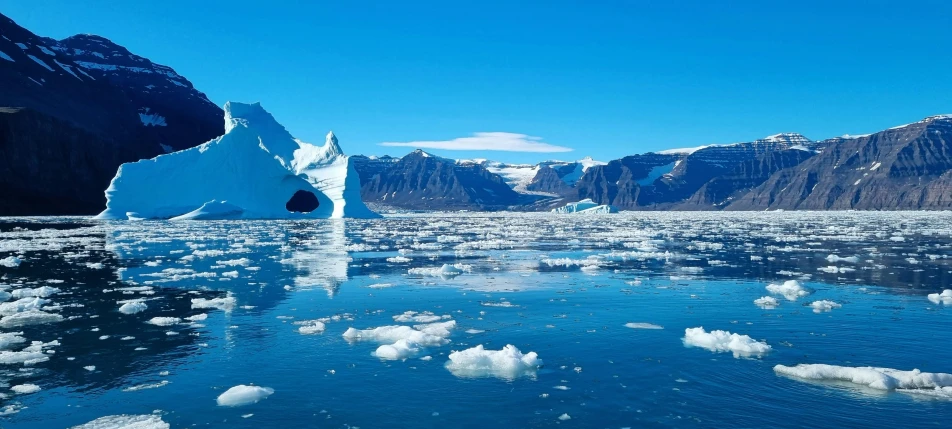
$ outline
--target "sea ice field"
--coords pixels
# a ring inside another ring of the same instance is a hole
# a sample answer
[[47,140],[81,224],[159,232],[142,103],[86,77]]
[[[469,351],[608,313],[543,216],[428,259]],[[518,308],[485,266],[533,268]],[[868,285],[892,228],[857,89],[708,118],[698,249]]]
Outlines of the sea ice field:
[[746,213],[630,212],[615,214],[492,213],[398,214],[367,220],[237,221],[100,221],[83,218],[0,218],[0,426],[7,428],[167,428],[204,427],[436,428],[847,427],[950,427],[952,413],[952,212],[788,212]]

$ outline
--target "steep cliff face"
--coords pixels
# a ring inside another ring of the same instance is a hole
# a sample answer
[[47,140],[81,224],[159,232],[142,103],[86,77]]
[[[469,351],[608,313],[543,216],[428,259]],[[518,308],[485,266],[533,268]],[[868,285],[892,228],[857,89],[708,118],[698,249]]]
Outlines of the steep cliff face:
[[103,208],[105,200],[103,193],[116,169],[122,163],[150,157],[172,150],[195,146],[222,134],[224,128],[221,110],[170,69],[137,56],[103,38],[89,35],[76,36],[60,41],[40,37],[21,27],[7,17],[0,16],[0,107],[6,107],[2,114],[0,150],[9,155],[0,160],[0,181],[6,188],[0,195],[0,215],[94,214]]
[[0,171],[0,215],[15,215],[39,213],[47,215],[65,215],[93,213],[105,206],[104,190],[120,161],[136,157],[121,142],[98,135],[78,127],[71,123],[31,109],[0,108]]
[[779,171],[751,192],[726,207],[731,210],[776,209],[826,210],[861,209],[868,210],[891,209],[952,209],[952,188],[948,188],[949,172],[952,167],[952,116],[944,115],[927,118],[915,123],[856,138],[840,139],[795,169]]
[[474,210],[492,210],[503,209],[523,202],[522,197],[510,188],[501,177],[488,171],[482,165],[476,164],[461,165],[454,160],[434,156],[419,150],[405,156],[371,178],[361,188],[363,201],[379,203],[410,209],[449,210],[465,209]]
[[686,210],[708,210],[722,208],[761,184],[779,171],[799,165],[816,154],[813,150],[789,149],[762,154],[754,159],[750,159],[742,162],[727,173],[713,178],[707,182],[693,195],[677,205],[677,209]]
[[592,167],[583,175],[576,186],[579,200],[589,198],[599,204],[605,204],[612,205],[621,209],[635,209],[646,204],[650,204],[655,187],[666,179],[679,164],[684,155],[674,154],[647,153],[647,154],[629,156],[618,160],[610,161],[607,165]]

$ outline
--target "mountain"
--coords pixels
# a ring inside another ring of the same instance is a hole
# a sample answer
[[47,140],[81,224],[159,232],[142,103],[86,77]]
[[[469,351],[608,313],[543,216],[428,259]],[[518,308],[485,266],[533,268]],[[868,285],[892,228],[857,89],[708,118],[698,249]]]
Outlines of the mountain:
[[952,115],[938,115],[916,122],[860,137],[831,139],[825,149],[796,167],[779,170],[763,183],[725,207],[729,210],[778,209],[827,210],[860,209],[865,210],[896,209],[952,209]]
[[4,154],[0,161],[0,215],[69,214],[93,214],[105,207],[104,191],[119,165],[178,149],[195,146],[223,134],[222,111],[171,69],[148,61],[101,37],[84,35],[58,41],[38,36],[0,14],[0,78],[4,83],[0,89],[0,149]]
[[558,197],[570,192],[586,170],[594,166],[606,164],[604,162],[596,161],[589,157],[580,160],[571,162],[552,160],[534,164],[512,164],[481,159],[469,160],[457,160],[460,165],[478,164],[483,166],[490,172],[498,175],[515,191],[521,194],[552,197]]
[[364,201],[409,209],[432,210],[499,210],[526,203],[527,199],[513,190],[499,175],[492,173],[480,163],[459,163],[455,160],[435,156],[420,150],[416,150],[394,162],[385,161],[367,162],[370,158],[355,162],[355,167],[362,180],[361,194]]
[[[603,164],[588,159],[576,162],[549,161],[537,164],[508,164],[479,159],[455,161],[434,157],[439,166],[428,169],[413,167],[393,157],[379,162],[373,174],[382,173],[372,188],[363,187],[364,197],[376,201],[397,199],[400,207],[418,209],[462,208],[475,209],[547,210],[572,202],[589,199],[595,204],[609,205],[626,210],[769,210],[776,209],[843,210],[952,209],[952,115],[938,115],[913,123],[862,136],[847,136],[815,141],[796,133],[782,133],[749,142],[668,150],[628,156]],[[462,171],[476,172],[464,180],[459,178]],[[498,182],[506,183],[513,192],[504,192]],[[441,198],[440,189],[445,189],[454,196]],[[420,158],[424,152],[416,152],[407,157]],[[432,200],[445,200],[453,203],[437,203]],[[384,182],[395,186],[379,188]],[[416,187],[396,184],[417,183]]]

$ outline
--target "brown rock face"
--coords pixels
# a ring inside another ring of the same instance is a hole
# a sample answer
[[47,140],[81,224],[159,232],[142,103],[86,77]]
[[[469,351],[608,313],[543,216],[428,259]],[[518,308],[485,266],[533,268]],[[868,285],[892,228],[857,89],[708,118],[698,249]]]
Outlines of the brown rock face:
[[762,184],[727,206],[729,210],[793,209],[808,210],[840,210],[851,209],[874,210],[923,209],[952,209],[952,188],[949,183],[952,166],[952,116],[929,117],[916,123],[853,139],[837,139],[821,153],[805,161],[796,167],[779,171]]

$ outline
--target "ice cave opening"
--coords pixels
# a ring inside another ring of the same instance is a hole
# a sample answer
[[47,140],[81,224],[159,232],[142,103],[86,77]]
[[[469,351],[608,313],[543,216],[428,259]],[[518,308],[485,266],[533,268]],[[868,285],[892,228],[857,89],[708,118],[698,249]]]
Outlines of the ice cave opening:
[[295,212],[308,213],[316,210],[319,206],[319,202],[316,196],[311,192],[304,190],[298,190],[293,195],[286,203],[286,209],[290,212]]

